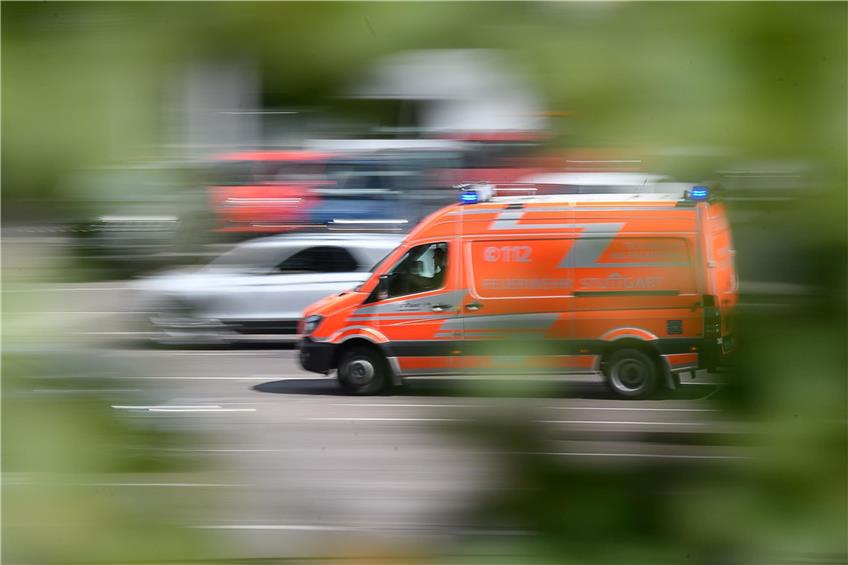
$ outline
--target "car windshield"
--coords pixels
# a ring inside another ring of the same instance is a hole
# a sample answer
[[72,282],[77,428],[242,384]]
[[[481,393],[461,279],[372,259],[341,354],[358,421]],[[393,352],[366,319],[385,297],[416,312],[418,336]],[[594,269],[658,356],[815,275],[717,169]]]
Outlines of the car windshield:
[[321,179],[323,166],[319,162],[307,161],[226,161],[216,165],[214,174],[215,184],[222,186],[236,186],[267,183],[277,183],[291,181],[303,181]]
[[271,270],[280,260],[286,254],[283,248],[270,246],[248,245],[241,245],[236,247],[220,256],[207,265],[206,270],[229,270],[247,272],[261,271],[266,272]]
[[394,249],[394,248],[387,250],[383,256],[369,269],[369,272],[375,272],[377,269],[385,260]]

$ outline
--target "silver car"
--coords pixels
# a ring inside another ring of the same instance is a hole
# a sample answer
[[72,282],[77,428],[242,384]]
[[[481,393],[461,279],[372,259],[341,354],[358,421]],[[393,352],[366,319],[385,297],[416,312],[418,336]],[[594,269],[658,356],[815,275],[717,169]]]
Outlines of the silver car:
[[323,297],[355,287],[366,279],[376,264],[400,243],[402,235],[348,234],[305,234],[272,236],[241,243],[200,269],[165,273],[139,281],[137,285],[142,308],[156,313],[151,317],[154,341],[165,343],[229,343],[249,341],[288,341],[298,339],[297,326],[304,308]]

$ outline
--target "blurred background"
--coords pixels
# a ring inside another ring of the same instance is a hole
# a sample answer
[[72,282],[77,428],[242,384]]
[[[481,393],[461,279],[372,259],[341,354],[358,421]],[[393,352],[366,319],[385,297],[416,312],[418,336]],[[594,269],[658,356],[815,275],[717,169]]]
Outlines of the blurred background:
[[[846,421],[846,167],[848,8],[845,3],[250,3],[3,2],[2,9],[2,288],[3,328],[2,446],[3,561],[11,563],[241,562],[258,559],[446,563],[843,563],[847,560]],[[731,215],[741,287],[738,364],[726,374],[701,376],[670,400],[634,402],[613,401],[592,378],[562,384],[479,380],[415,384],[396,396],[367,399],[341,397],[331,381],[298,370],[291,346],[302,307],[327,294],[354,286],[423,216],[456,200],[455,184],[472,181],[516,182],[542,172],[653,173],[721,188]]]

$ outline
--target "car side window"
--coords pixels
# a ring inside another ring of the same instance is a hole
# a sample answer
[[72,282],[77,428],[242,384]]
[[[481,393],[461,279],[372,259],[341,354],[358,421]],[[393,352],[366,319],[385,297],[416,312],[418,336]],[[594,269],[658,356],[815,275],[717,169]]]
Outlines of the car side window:
[[281,273],[316,272],[327,273],[356,271],[358,267],[357,261],[345,248],[330,246],[320,246],[305,249],[293,254],[277,266],[276,271]]
[[388,297],[394,297],[436,290],[443,286],[446,279],[448,245],[444,242],[418,245],[409,250],[389,272],[388,289]]

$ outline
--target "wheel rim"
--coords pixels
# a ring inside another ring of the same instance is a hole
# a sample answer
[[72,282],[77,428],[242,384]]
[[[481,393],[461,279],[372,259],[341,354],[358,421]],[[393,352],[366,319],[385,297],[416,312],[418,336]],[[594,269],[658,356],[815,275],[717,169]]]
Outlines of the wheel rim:
[[648,384],[651,377],[651,373],[650,368],[640,361],[632,359],[625,359],[615,364],[611,372],[611,378],[616,388],[630,392],[634,392],[638,391]]
[[355,359],[348,363],[345,373],[350,382],[360,385],[370,382],[374,377],[376,371],[372,363],[366,359]]

